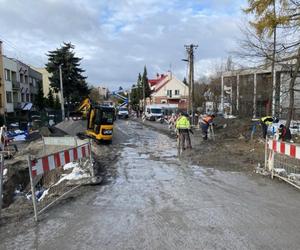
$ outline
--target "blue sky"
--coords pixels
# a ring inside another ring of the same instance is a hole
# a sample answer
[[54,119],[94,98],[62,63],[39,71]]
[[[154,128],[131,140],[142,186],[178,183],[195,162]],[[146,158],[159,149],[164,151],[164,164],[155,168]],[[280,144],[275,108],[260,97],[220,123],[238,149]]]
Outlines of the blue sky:
[[242,21],[243,15],[241,8],[246,5],[246,0],[175,0],[171,1],[151,0],[109,0],[105,1],[83,0],[75,0],[71,1],[63,0],[0,0],[0,39],[4,40],[5,53],[11,56],[17,57],[25,62],[38,66],[42,66],[47,62],[46,52],[58,47],[65,41],[71,41],[76,47],[76,53],[83,58],[82,65],[86,72],[89,82],[94,85],[104,85],[112,89],[122,86],[127,87],[136,81],[138,73],[143,70],[144,65],[147,66],[149,77],[153,77],[158,73],[163,73],[170,69],[181,80],[186,74],[186,64],[180,60],[186,57],[184,45],[192,43],[199,45],[195,55],[196,63],[195,71],[196,78],[210,74],[215,70],[216,65],[227,59],[228,52],[237,49],[236,39],[240,36],[239,26]]

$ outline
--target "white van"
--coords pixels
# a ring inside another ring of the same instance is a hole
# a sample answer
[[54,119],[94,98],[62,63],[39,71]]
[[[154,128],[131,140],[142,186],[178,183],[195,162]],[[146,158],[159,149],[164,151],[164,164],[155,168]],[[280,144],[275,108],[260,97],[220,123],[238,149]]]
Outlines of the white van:
[[147,120],[149,120],[153,121],[157,119],[162,117],[163,115],[163,111],[161,107],[157,105],[149,105],[145,107],[145,116]]

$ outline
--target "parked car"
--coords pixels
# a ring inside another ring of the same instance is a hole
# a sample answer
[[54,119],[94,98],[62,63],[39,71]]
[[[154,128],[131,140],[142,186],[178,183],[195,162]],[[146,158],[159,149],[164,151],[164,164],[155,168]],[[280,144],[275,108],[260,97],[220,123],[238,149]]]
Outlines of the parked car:
[[129,113],[127,108],[125,108],[121,107],[120,109],[119,107],[118,114],[117,115],[119,119],[125,118],[126,120],[129,116]]

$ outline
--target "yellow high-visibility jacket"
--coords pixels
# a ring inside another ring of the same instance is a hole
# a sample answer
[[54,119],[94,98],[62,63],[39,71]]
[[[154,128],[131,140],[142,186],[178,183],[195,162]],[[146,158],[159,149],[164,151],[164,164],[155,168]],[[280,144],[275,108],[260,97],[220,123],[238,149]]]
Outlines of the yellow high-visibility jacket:
[[181,116],[177,119],[176,124],[176,129],[190,129],[190,123],[188,118],[184,116]]
[[261,121],[267,125],[271,125],[273,122],[274,121],[272,116],[264,116],[266,117],[262,117],[261,120]]

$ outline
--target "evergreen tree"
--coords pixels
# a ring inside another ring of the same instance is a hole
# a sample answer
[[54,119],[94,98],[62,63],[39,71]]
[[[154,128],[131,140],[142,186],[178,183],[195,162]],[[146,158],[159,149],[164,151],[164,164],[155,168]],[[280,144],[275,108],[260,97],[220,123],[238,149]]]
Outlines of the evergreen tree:
[[147,73],[146,64],[144,67],[144,70],[142,78],[142,86],[144,86],[145,90],[145,98],[150,97],[151,95],[151,91],[148,80]]
[[68,103],[73,102],[79,101],[83,97],[89,95],[89,89],[86,82],[86,77],[82,75],[84,71],[80,66],[80,62],[82,59],[75,56],[74,50],[75,46],[70,43],[64,43],[62,47],[52,51],[48,51],[48,62],[46,66],[47,71],[53,75],[49,78],[51,87],[52,87],[56,93],[60,90],[60,86],[59,65],[61,65],[62,72],[63,88],[63,94],[65,99]]
[[137,96],[138,100],[142,100],[143,96],[142,82],[142,78],[140,73],[139,73],[137,81]]
[[54,109],[59,110],[61,108],[61,104],[58,96],[57,94],[55,97],[54,105]]
[[42,85],[39,81],[38,86],[38,92],[34,101],[34,105],[36,106],[37,110],[44,110],[46,102],[46,99],[44,98],[43,87],[42,89]]
[[53,92],[50,88],[47,98],[47,106],[50,108],[54,108],[54,99]]

